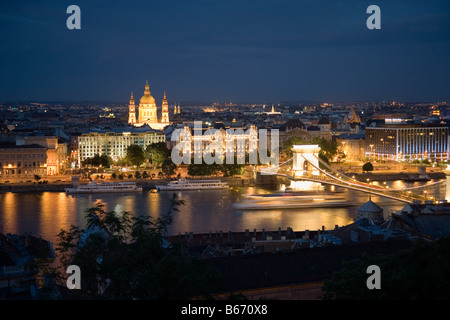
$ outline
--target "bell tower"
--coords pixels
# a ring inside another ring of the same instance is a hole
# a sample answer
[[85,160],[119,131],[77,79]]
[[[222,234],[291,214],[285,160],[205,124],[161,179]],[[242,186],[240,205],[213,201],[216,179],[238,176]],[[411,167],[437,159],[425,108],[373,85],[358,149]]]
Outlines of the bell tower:
[[161,119],[161,123],[169,123],[169,110],[168,103],[166,98],[166,94],[164,91],[164,97],[162,103],[162,110]]
[[129,104],[129,116],[128,123],[130,124],[134,124],[137,122],[136,119],[136,113],[135,104],[133,96],[133,93],[131,93],[131,96]]

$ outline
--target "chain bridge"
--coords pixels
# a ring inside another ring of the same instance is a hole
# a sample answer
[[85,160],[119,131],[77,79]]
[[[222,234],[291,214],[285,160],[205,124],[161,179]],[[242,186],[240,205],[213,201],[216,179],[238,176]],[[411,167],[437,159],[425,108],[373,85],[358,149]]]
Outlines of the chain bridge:
[[[408,203],[416,203],[428,201],[433,201],[432,197],[428,196],[427,193],[432,188],[440,187],[446,180],[437,181],[418,186],[399,189],[379,186],[359,181],[338,171],[317,156],[320,150],[319,145],[294,145],[292,150],[294,155],[293,157],[279,165],[266,168],[262,168],[259,170],[261,174],[272,174],[292,180],[297,181],[302,180],[315,182],[327,185],[332,185],[345,188],[367,193]],[[289,174],[278,173],[278,169],[292,161],[293,164]]]

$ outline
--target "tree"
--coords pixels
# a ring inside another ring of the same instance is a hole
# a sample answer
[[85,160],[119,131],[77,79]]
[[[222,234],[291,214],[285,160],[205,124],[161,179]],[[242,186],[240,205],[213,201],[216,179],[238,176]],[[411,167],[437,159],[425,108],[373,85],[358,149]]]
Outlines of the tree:
[[[431,242],[420,240],[416,241],[411,250],[403,251],[393,255],[364,256],[360,259],[345,262],[341,270],[335,273],[331,279],[324,281],[324,299],[329,300],[358,299],[362,300],[375,299],[383,299],[390,300],[394,299],[411,300],[446,300],[450,298],[450,293],[448,289],[450,285],[450,261],[447,256],[450,251],[450,237],[445,237]],[[365,284],[369,276],[366,268],[371,265],[377,265],[381,271],[381,290],[369,290]]]
[[94,156],[90,158],[86,158],[86,159],[82,161],[82,165],[85,166],[89,166],[98,167],[102,166],[103,167],[110,167],[111,163],[113,162],[111,157],[107,156],[106,154],[102,154],[101,157],[99,154],[95,154]]
[[170,159],[166,159],[162,165],[161,169],[162,171],[166,176],[168,178],[175,174],[175,171],[177,167]]
[[117,177],[117,175],[114,171],[111,175],[112,180],[113,179],[116,179]]
[[128,146],[126,152],[126,160],[134,166],[140,166],[145,160],[144,152],[141,146],[133,144],[133,145]]
[[221,165],[215,163],[211,164],[206,164],[203,160],[201,164],[196,164],[192,163],[188,165],[188,174],[191,176],[206,176],[217,175],[217,173],[221,171],[220,170]]
[[362,170],[366,172],[373,171],[374,169],[373,164],[372,164],[369,162],[368,162],[364,164],[362,168]]
[[153,143],[147,146],[145,150],[145,158],[149,159],[153,165],[158,166],[162,164],[168,159],[170,158],[171,152],[167,147],[165,142],[160,142],[156,143]]
[[40,176],[36,174],[35,173],[34,178],[37,182],[38,181],[41,179],[41,176]]
[[136,179],[140,179],[141,177],[141,175],[139,171],[136,171],[134,175],[134,176]]
[[203,261],[190,257],[179,243],[174,243],[169,247],[165,246],[165,237],[167,230],[173,219],[172,213],[178,210],[178,206],[184,203],[173,195],[169,212],[155,219],[149,216],[135,216],[128,212],[118,213],[114,211],[109,212],[105,211],[103,205],[99,203],[86,211],[86,228],[72,226],[69,230],[62,230],[58,235],[58,242],[55,250],[64,270],[57,274],[57,279],[66,280],[65,266],[76,265],[83,271],[81,279],[81,288],[71,294],[80,294],[97,299],[185,299],[203,295],[207,295],[222,288],[222,281],[217,271],[211,268]]
[[338,151],[338,145],[336,141],[334,140],[330,140],[323,138],[317,138],[313,140],[313,141],[319,145],[320,149],[319,153],[319,157],[327,163],[328,163],[337,155]]
[[227,164],[225,160],[222,165],[219,166],[220,171],[223,173],[224,177],[231,177],[236,175],[240,175],[244,174],[245,166],[245,165],[237,163],[237,157],[235,156],[233,163],[229,164]]

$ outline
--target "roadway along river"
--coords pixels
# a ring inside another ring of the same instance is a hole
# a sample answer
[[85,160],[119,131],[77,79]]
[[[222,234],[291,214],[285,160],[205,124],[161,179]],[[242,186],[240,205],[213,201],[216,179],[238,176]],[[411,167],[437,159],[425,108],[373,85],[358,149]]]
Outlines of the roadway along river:
[[[178,212],[173,213],[173,222],[168,231],[170,235],[182,234],[186,232],[205,233],[220,231],[240,231],[257,229],[274,230],[290,227],[294,230],[316,230],[321,228],[332,229],[337,225],[342,226],[352,223],[359,207],[369,199],[368,194],[350,190],[345,190],[343,194],[355,205],[344,208],[322,208],[244,211],[239,211],[232,208],[233,203],[239,201],[241,194],[274,192],[263,188],[246,187],[238,189],[215,191],[210,190],[175,192],[180,200],[184,200],[185,204],[180,207]],[[0,233],[28,233],[54,242],[60,229],[69,229],[70,225],[85,226],[85,211],[99,201],[105,204],[107,211],[129,211],[136,215],[148,215],[156,217],[170,209],[170,198],[174,192],[151,193],[146,191],[138,194],[120,194],[67,195],[61,192],[14,193],[10,192],[0,194]],[[387,219],[391,213],[402,208],[404,203],[393,200],[372,196],[372,200],[384,209],[384,215]],[[390,186],[396,188],[403,184],[401,181],[389,182]],[[445,183],[440,190],[441,198],[445,196]]]

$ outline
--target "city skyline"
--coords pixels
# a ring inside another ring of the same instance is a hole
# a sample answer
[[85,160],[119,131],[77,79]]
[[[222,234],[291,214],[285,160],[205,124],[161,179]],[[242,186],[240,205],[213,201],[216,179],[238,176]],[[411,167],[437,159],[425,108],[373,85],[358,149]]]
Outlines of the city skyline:
[[[450,260],[450,82],[450,5],[444,0],[323,0],[224,0],[40,1],[0,2],[0,269],[0,300],[188,300],[168,309],[178,315],[249,314],[283,317],[268,300],[448,299]],[[215,300],[227,301],[217,307],[194,306]]]
[[[106,101],[127,102],[130,92],[140,92],[143,81],[148,80],[157,100],[162,100],[164,90],[171,101],[265,102],[298,101],[449,101],[449,80],[446,76],[450,68],[447,53],[450,47],[450,26],[445,1],[401,1],[394,4],[384,1],[375,1],[381,9],[381,30],[370,30],[366,27],[367,7],[374,3],[367,1],[328,1],[318,4],[311,1],[268,1],[232,2],[187,1],[169,3],[160,1],[145,3],[139,1],[114,3],[77,1],[77,3],[31,2],[25,4],[0,3],[0,28],[3,40],[1,46],[0,63],[4,76],[0,82],[0,100],[5,101]],[[66,27],[67,7],[73,3],[81,8],[81,30],[70,30]]]

